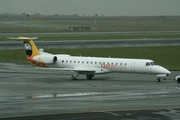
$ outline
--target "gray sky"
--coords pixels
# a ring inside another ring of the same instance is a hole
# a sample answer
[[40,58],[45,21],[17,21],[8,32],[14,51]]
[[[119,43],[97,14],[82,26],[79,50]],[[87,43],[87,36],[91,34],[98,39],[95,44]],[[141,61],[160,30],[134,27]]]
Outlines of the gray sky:
[[0,14],[3,13],[15,13],[20,14],[24,12],[28,14],[33,14],[37,13],[49,15],[60,14],[64,14],[68,15],[77,14],[77,13],[82,16],[85,15],[89,15],[93,16],[96,14],[100,15],[104,14],[106,16],[125,16],[123,15],[130,16],[141,16],[168,15],[180,15],[180,0],[0,0]]

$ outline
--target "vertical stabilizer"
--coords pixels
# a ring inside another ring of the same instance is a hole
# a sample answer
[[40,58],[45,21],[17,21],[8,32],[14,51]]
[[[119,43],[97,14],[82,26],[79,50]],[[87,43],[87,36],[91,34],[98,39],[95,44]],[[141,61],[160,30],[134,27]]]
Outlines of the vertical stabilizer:
[[18,38],[23,40],[23,42],[26,52],[27,57],[33,57],[39,55],[40,55],[40,53],[38,49],[34,43],[32,38],[22,37],[18,37]]
[[33,60],[33,57],[40,55],[40,52],[36,46],[33,40],[33,39],[37,39],[37,37],[33,38],[23,37],[19,37],[17,38],[9,38],[11,39],[15,39],[22,40],[26,51],[27,59],[34,64],[39,65],[39,63]]

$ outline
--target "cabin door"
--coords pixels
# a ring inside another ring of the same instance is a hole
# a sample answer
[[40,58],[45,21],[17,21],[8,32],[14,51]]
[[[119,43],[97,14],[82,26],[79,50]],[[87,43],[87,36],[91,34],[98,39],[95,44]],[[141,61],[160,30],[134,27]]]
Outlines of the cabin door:
[[135,62],[132,62],[131,65],[131,71],[134,72],[135,72]]

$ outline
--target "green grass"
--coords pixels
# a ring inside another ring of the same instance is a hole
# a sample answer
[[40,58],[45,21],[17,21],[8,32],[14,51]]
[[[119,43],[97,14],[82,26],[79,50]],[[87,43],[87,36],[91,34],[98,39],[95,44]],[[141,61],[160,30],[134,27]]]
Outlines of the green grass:
[[[165,17],[160,16],[156,16],[130,17],[119,16],[113,17],[101,17],[103,16],[96,17],[96,23],[94,22],[95,18],[94,16],[83,16],[79,17],[65,16],[57,16],[59,17],[51,16],[32,16],[28,17],[17,15],[13,15],[15,16],[0,16],[0,33],[34,33],[55,32],[70,32],[69,27],[76,26],[87,26],[92,27],[90,31],[94,32],[115,31],[179,31],[180,29],[180,16],[163,16]],[[34,26],[28,26],[30,25],[36,25]],[[43,27],[43,25],[45,26],[47,27]]]
[[[52,35],[47,36],[43,36],[37,37],[39,38],[35,41],[52,41],[57,40],[55,41],[64,40],[104,40],[121,39],[147,39],[168,38],[180,38],[180,33],[175,33],[153,34],[115,34],[111,33],[113,34],[83,34],[71,35],[73,34],[69,35],[56,35],[52,36]],[[9,37],[9,36],[6,37],[0,37],[0,42],[1,42],[18,41],[20,40],[11,40],[6,38]],[[33,36],[28,36],[31,37]]]
[[0,50],[0,57],[1,55],[0,60],[8,60],[6,61],[16,62],[29,63],[26,58],[25,50],[24,49],[22,50]]
[[[107,48],[88,48],[68,49],[45,49],[46,52],[48,52],[56,54],[66,54],[75,55],[80,56],[78,55],[85,56],[106,57],[124,58],[133,58],[150,59],[154,60],[156,63],[161,65],[169,69],[170,70],[180,70],[180,61],[179,63],[180,57],[180,46],[163,46],[159,47],[127,47]],[[29,63],[26,59],[25,50],[1,50],[0,52],[1,60],[5,60],[17,62]]]
[[180,38],[180,33],[175,33],[159,34],[115,34],[111,33],[113,34],[92,34],[88,35],[90,34],[78,35],[68,35],[54,36],[50,36],[46,37],[48,36],[42,37],[44,36],[38,37],[40,41],[43,40],[47,41],[56,40],[104,40],[119,39],[143,39],[147,38],[145,39],[156,38]]

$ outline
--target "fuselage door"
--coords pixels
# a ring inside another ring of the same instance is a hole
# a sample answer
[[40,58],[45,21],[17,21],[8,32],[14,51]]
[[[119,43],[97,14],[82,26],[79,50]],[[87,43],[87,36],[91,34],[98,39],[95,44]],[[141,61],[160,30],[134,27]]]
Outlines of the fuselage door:
[[131,71],[134,72],[135,72],[135,62],[132,62],[131,65]]

